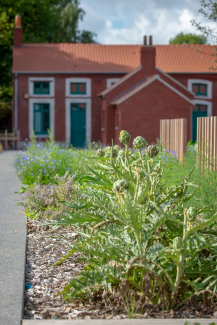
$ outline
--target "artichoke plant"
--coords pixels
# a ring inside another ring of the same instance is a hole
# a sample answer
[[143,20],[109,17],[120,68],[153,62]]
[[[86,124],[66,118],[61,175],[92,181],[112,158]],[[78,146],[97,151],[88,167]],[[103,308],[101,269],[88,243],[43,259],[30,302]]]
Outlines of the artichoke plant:
[[98,149],[97,151],[97,155],[98,157],[102,157],[106,154],[105,153],[103,149]]
[[159,152],[158,148],[154,145],[149,145],[147,149],[147,155],[152,158],[155,158],[153,157],[157,156],[158,152]]
[[125,180],[119,180],[115,182],[114,181],[113,187],[114,191],[119,192],[123,192],[123,191],[128,189],[129,187],[129,183]]
[[123,129],[120,133],[119,139],[121,143],[125,145],[125,146],[129,146],[131,138],[130,134],[126,131],[124,130]]
[[[134,292],[141,297],[142,304],[147,303],[157,305],[161,308],[174,309],[182,299],[187,299],[198,291],[207,289],[217,291],[217,275],[216,267],[217,263],[216,248],[217,235],[216,230],[217,213],[205,207],[198,209],[193,206],[187,209],[188,202],[194,197],[197,187],[188,181],[193,170],[179,184],[170,186],[163,181],[163,170],[162,161],[153,158],[158,154],[158,148],[151,144],[143,157],[140,152],[145,143],[142,137],[134,138],[134,147],[140,150],[134,153],[138,159],[131,159],[129,152],[130,136],[128,132],[121,131],[120,140],[125,146],[125,150],[120,150],[116,160],[117,150],[112,147],[106,147],[106,155],[110,157],[104,164],[96,161],[94,166],[89,166],[90,174],[80,178],[79,183],[86,199],[86,205],[82,211],[83,205],[78,206],[73,214],[71,213],[66,221],[80,226],[80,242],[73,248],[73,252],[79,251],[88,266],[79,274],[77,280],[73,278],[63,293],[66,299],[81,295],[86,296],[88,292],[97,292],[103,288],[112,292],[127,285],[127,292]],[[203,252],[206,248],[209,252],[209,258],[204,258]],[[205,211],[209,211],[209,219]],[[199,214],[200,218],[195,219]],[[214,229],[209,228],[214,225]]]
[[105,149],[105,156],[108,158],[110,158],[112,152],[112,157],[115,158],[117,157],[118,153],[117,149],[113,147],[109,146],[108,145]]
[[137,149],[141,150],[141,149],[145,148],[146,144],[147,144],[145,140],[142,136],[137,136],[133,141],[133,146]]

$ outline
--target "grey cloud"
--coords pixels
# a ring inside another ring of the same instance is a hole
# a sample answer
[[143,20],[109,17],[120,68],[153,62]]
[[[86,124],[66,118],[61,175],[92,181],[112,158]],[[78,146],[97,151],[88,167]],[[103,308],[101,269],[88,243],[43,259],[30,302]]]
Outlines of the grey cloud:
[[[198,20],[206,24],[211,23],[198,12],[200,8],[200,0],[184,0],[180,1],[172,0],[118,0],[81,0],[81,7],[85,9],[86,13],[84,20],[80,25],[80,28],[90,30],[98,34],[98,42],[105,44],[142,44],[142,36],[145,34],[151,34],[154,36],[155,44],[168,44],[169,38],[174,36],[179,32],[193,32],[197,33],[197,30],[191,25],[190,20],[193,18],[198,18]],[[113,21],[122,21],[121,28],[115,28],[112,24]]]

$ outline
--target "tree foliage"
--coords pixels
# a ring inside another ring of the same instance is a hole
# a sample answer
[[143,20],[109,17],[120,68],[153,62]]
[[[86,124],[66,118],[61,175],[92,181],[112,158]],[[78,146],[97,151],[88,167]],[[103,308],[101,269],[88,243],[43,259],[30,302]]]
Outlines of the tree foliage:
[[[199,10],[200,14],[201,13],[207,18],[213,22],[217,22],[217,2],[212,0],[201,0],[200,3],[201,3],[201,7]],[[208,37],[209,36],[211,37],[215,45],[217,42],[217,35],[216,30],[206,26],[202,26],[201,23],[194,19],[195,20],[191,20],[192,25],[194,26],[205,35]]]
[[23,34],[23,43],[46,42],[71,42],[76,43],[80,42],[85,43],[95,43],[95,33],[86,30],[82,31],[79,30],[79,22],[83,20],[85,12],[80,6],[79,0],[1,0],[0,11],[0,86],[0,109],[5,102],[9,103],[12,99],[12,77],[11,73],[12,67],[13,31],[15,15],[19,14],[22,20]]
[[174,38],[170,38],[169,43],[172,44],[205,44],[207,43],[207,39],[206,36],[202,35],[192,34],[193,33],[184,34],[183,32],[179,32]]

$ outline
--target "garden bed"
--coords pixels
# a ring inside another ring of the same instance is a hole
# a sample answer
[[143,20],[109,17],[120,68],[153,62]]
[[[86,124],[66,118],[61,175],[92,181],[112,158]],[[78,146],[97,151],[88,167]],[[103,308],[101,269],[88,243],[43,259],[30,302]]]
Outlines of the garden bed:
[[[161,143],[147,146],[145,139],[139,136],[133,140],[133,148],[129,148],[131,138],[128,132],[121,130],[120,139],[125,149],[118,146],[101,148],[96,151],[90,151],[82,157],[82,152],[60,149],[53,141],[43,146],[33,142],[26,153],[17,157],[15,164],[19,176],[31,186],[26,191],[24,204],[29,221],[28,225],[27,272],[26,283],[32,287],[26,291],[25,317],[40,319],[45,318],[104,318],[214,318],[217,307],[217,270],[216,237],[217,213],[216,190],[217,174],[212,171],[202,171],[199,165],[195,169],[196,157],[195,147],[190,148],[183,164],[161,147]],[[76,161],[80,162],[80,170],[76,171]]]
[[[76,229],[60,227],[51,233],[52,227],[48,226],[42,226],[46,221],[38,221],[29,219],[28,224],[26,268],[26,283],[32,286],[30,289],[25,290],[25,300],[24,319],[115,319],[123,319],[129,317],[125,306],[121,304],[119,299],[111,301],[104,299],[100,293],[95,302],[78,300],[71,303],[65,303],[59,294],[72,278],[76,277],[77,273],[81,271],[83,267],[83,263],[79,259],[79,254],[75,253],[62,264],[56,266],[52,266],[61,259],[61,255],[66,255],[69,249],[76,240]],[[184,305],[177,311],[172,310],[164,311],[159,310],[155,306],[148,304],[144,307],[144,313],[139,313],[134,312],[131,316],[136,319],[159,318],[208,318],[212,319],[216,318],[217,303],[205,305],[202,299],[193,299],[190,303]]]

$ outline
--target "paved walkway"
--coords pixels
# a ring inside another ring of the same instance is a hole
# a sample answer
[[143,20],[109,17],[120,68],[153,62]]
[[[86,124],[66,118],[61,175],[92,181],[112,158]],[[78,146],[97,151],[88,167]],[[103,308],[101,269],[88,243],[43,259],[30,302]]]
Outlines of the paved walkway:
[[209,325],[213,323],[217,325],[217,323],[216,319],[140,319],[142,320],[135,319],[131,319],[109,320],[103,320],[91,319],[89,320],[24,320],[22,324],[23,325],[184,325],[188,320],[189,324],[189,325],[193,325],[198,323],[201,325]]
[[18,202],[21,201],[21,195],[13,193],[19,190],[20,183],[15,173],[12,172],[13,166],[8,164],[14,162],[14,152],[6,151],[0,153],[0,325],[20,325],[22,317],[23,303],[24,278],[25,272],[25,260],[26,238],[26,223],[27,219],[21,211],[24,207],[18,206]]

